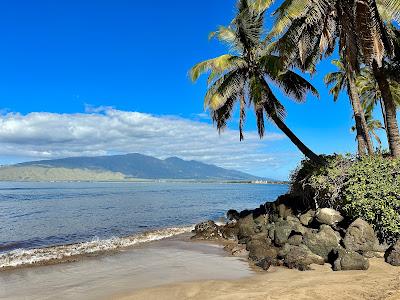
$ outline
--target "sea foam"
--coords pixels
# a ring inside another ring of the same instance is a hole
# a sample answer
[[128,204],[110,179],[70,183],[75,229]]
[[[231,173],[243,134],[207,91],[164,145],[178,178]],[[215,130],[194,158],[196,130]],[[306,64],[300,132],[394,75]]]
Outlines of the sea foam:
[[81,256],[90,255],[101,254],[105,252],[119,250],[143,243],[160,240],[181,234],[190,232],[193,228],[193,226],[188,227],[174,227],[150,231],[125,237],[115,237],[108,239],[99,239],[97,238],[91,241],[73,244],[33,249],[19,249],[0,254],[0,270],[32,265],[42,265],[66,261],[73,260]]

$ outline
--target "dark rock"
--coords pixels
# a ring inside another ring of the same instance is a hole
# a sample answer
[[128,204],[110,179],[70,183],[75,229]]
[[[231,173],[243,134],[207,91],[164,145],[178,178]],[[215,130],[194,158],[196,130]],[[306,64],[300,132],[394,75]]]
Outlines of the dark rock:
[[253,216],[254,215],[250,214],[245,217],[241,218],[240,218],[238,222],[237,221],[238,227],[238,239],[243,243],[247,242],[247,241],[251,236],[255,234],[254,228],[255,224],[254,221]]
[[266,271],[273,265],[275,264],[273,259],[268,257],[262,259],[258,262],[255,265],[261,268]]
[[282,246],[283,245],[288,242],[289,237],[293,235],[298,234],[302,235],[306,233],[307,229],[303,226],[302,226],[300,222],[297,218],[290,216],[285,220],[279,220],[279,221],[275,223],[274,233],[274,237],[273,239],[276,245]]
[[384,252],[374,251],[365,251],[367,252],[363,252],[362,255],[366,258],[384,258],[385,253]]
[[192,239],[213,240],[218,239],[221,237],[221,233],[218,225],[216,225],[214,221],[205,221],[207,222],[203,222],[196,225],[194,230],[192,231],[196,234],[192,237]]
[[293,215],[297,215],[309,208],[307,204],[308,203],[305,203],[301,197],[298,197],[291,194],[287,194],[285,195],[279,196],[277,200],[273,203],[272,208],[274,211],[278,212],[277,208],[278,208],[280,204],[284,204],[286,208],[281,207],[281,213],[282,217],[289,215],[290,210],[291,211]]
[[291,223],[285,220],[282,220],[275,223],[275,228],[274,241],[277,245],[281,246],[287,243],[289,237],[293,230],[292,225]]
[[270,239],[273,240],[275,239],[275,224],[273,223],[271,223],[266,225],[266,230]]
[[304,214],[300,215],[299,219],[302,225],[307,226],[312,222],[315,216],[315,211],[313,210],[309,210]]
[[346,232],[343,242],[346,249],[352,251],[360,251],[365,252],[370,251],[374,251],[378,248],[379,242],[371,225],[361,219],[357,219],[350,225]]
[[224,226],[220,227],[220,231],[222,235],[222,237],[228,240],[237,240],[238,235],[239,231],[239,227],[237,223],[229,223]]
[[265,214],[262,214],[260,215],[255,218],[254,219],[254,223],[257,225],[266,226],[269,222],[269,216]]
[[321,224],[324,224],[332,226],[344,220],[343,216],[337,211],[333,209],[329,208],[322,208],[317,211],[315,217],[317,221]]
[[254,261],[260,261],[260,260],[268,257],[269,258],[275,259],[277,256],[277,249],[273,246],[272,246],[270,242],[266,242],[260,239],[255,239],[257,240],[251,240],[247,243],[246,248],[249,252],[249,258]]
[[259,233],[252,236],[249,242],[259,241],[259,242],[269,246],[270,245],[272,245],[272,240],[271,240],[266,232],[262,232],[264,233]]
[[400,240],[398,240],[393,246],[389,247],[385,254],[385,261],[390,264],[394,266],[400,266]]
[[292,216],[293,214],[293,210],[289,207],[284,204],[279,204],[278,206],[277,204],[277,209],[279,217],[285,219],[289,216]]
[[231,221],[235,221],[234,220],[238,221],[240,219],[240,215],[238,211],[232,209],[227,212],[227,219]]
[[248,255],[248,251],[246,249],[244,245],[230,244],[229,244],[224,247],[224,250],[228,252],[232,255],[234,256],[243,257]]
[[339,248],[340,237],[339,234],[334,231],[330,226],[326,225],[321,225],[319,231],[311,230],[305,233],[303,240],[304,244],[314,253],[324,258],[327,263],[328,260],[328,256],[331,251]]
[[303,246],[289,246],[288,251],[285,256],[284,261],[284,265],[291,269],[296,268],[300,270],[308,270],[311,264],[316,264],[323,265],[325,261],[323,260],[325,259],[311,252],[306,246],[302,245]]
[[341,248],[333,251],[333,255],[337,257],[334,261],[333,266],[333,270],[335,271],[358,270],[367,270],[369,267],[369,261],[360,254],[354,251],[351,251]]
[[288,238],[288,242],[287,243],[291,245],[298,246],[303,242],[303,236],[299,234],[295,234],[293,235]]

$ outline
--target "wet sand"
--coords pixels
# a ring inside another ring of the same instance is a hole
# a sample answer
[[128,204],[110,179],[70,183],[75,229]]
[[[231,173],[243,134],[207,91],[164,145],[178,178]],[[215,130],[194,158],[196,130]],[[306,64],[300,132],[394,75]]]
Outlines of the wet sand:
[[281,299],[285,300],[310,299],[338,300],[359,299],[369,299],[373,300],[382,299],[396,300],[400,299],[400,268],[388,265],[381,259],[370,259],[371,266],[368,271],[355,271],[333,272],[328,265],[322,266],[313,266],[314,270],[303,272],[281,268],[276,268],[266,273],[257,274],[251,277],[237,280],[203,281],[176,284],[142,290],[119,298],[125,300],[144,299],[148,300],[159,299],[216,299],[220,300],[227,299]]
[[140,289],[183,282],[203,280],[233,280],[253,276],[253,272],[249,267],[246,260],[228,256],[221,246],[209,243],[189,242],[189,235],[182,235],[160,241],[147,243],[129,249],[95,257],[81,257],[78,261],[54,265],[29,267],[3,271],[0,272],[0,299],[110,299],[129,294]]
[[367,271],[333,272],[329,265],[321,266],[313,266],[313,271],[302,272],[283,268],[272,268],[267,272],[256,271],[250,267],[246,259],[229,256],[219,244],[189,241],[189,235],[182,235],[160,241],[147,243],[122,251],[96,257],[84,257],[75,262],[63,264],[17,269],[0,272],[0,299],[116,299],[129,300],[144,299],[148,300],[157,299],[276,299],[328,299],[383,299],[396,300],[400,299],[400,268],[388,265],[381,259],[370,259],[371,268]]

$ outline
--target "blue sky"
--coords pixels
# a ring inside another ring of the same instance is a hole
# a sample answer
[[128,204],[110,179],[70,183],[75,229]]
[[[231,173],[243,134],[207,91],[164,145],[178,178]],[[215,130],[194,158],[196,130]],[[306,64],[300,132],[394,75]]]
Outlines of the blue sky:
[[[237,157],[237,164],[226,157],[239,150],[224,152],[225,143],[219,146],[218,159],[202,154],[195,156],[193,151],[174,153],[174,138],[164,142],[163,152],[157,152],[157,142],[150,148],[132,146],[149,140],[138,138],[125,140],[133,147],[121,146],[124,137],[119,133],[116,146],[109,146],[104,142],[94,150],[87,146],[81,153],[73,147],[79,144],[73,141],[87,124],[85,117],[96,115],[100,117],[120,114],[129,117],[125,112],[137,112],[170,122],[176,120],[202,126],[211,122],[203,113],[203,98],[206,88],[205,80],[201,80],[196,85],[190,82],[187,75],[189,68],[199,61],[225,53],[227,49],[215,41],[208,41],[208,33],[220,25],[228,24],[233,17],[235,0],[171,1],[123,1],[119,0],[17,1],[3,2],[0,12],[0,106],[2,113],[2,127],[0,135],[0,143],[6,151],[0,152],[0,163],[9,163],[32,159],[84,154],[90,155],[140,151],[161,157],[178,155],[188,159],[197,159],[270,177],[285,178],[302,156],[286,138],[279,137],[280,131],[270,123],[267,128],[268,135],[266,141],[258,142],[253,136],[255,127],[253,118],[249,117],[246,128],[250,136],[248,143],[239,143],[238,137],[228,141],[244,154]],[[334,69],[328,60],[321,63],[312,81],[321,94],[320,100],[310,97],[306,104],[299,105],[280,95],[288,111],[287,124],[308,146],[318,153],[344,152],[355,151],[354,135],[350,131],[352,120],[347,98],[344,94],[335,104],[322,82],[323,74]],[[252,150],[268,158],[271,164],[243,162],[252,158]],[[61,125],[55,121],[65,117],[71,125],[64,131],[51,129]],[[58,138],[71,128],[75,130],[69,138],[57,140],[50,132],[59,132]],[[195,125],[185,144],[199,140]],[[219,138],[215,130],[206,129],[211,143]],[[236,123],[232,122],[228,136],[235,135]],[[62,147],[74,149],[70,151],[55,151],[55,143],[58,150]],[[48,116],[56,123],[46,122]],[[132,125],[130,134],[137,128]],[[31,112],[41,113],[32,117]]]

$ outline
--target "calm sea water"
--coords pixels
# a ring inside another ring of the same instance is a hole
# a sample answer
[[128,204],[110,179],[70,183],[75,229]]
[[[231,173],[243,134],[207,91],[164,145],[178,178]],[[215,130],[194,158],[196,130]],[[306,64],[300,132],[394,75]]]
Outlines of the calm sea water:
[[239,210],[258,207],[262,203],[275,200],[277,196],[286,193],[288,187],[284,185],[268,185],[180,183],[17,183],[1,182],[0,187],[0,254],[17,249],[29,249],[90,241],[96,238],[103,239],[126,236],[155,229],[177,226],[191,225],[206,219],[217,219],[224,216],[227,210],[233,208]]

